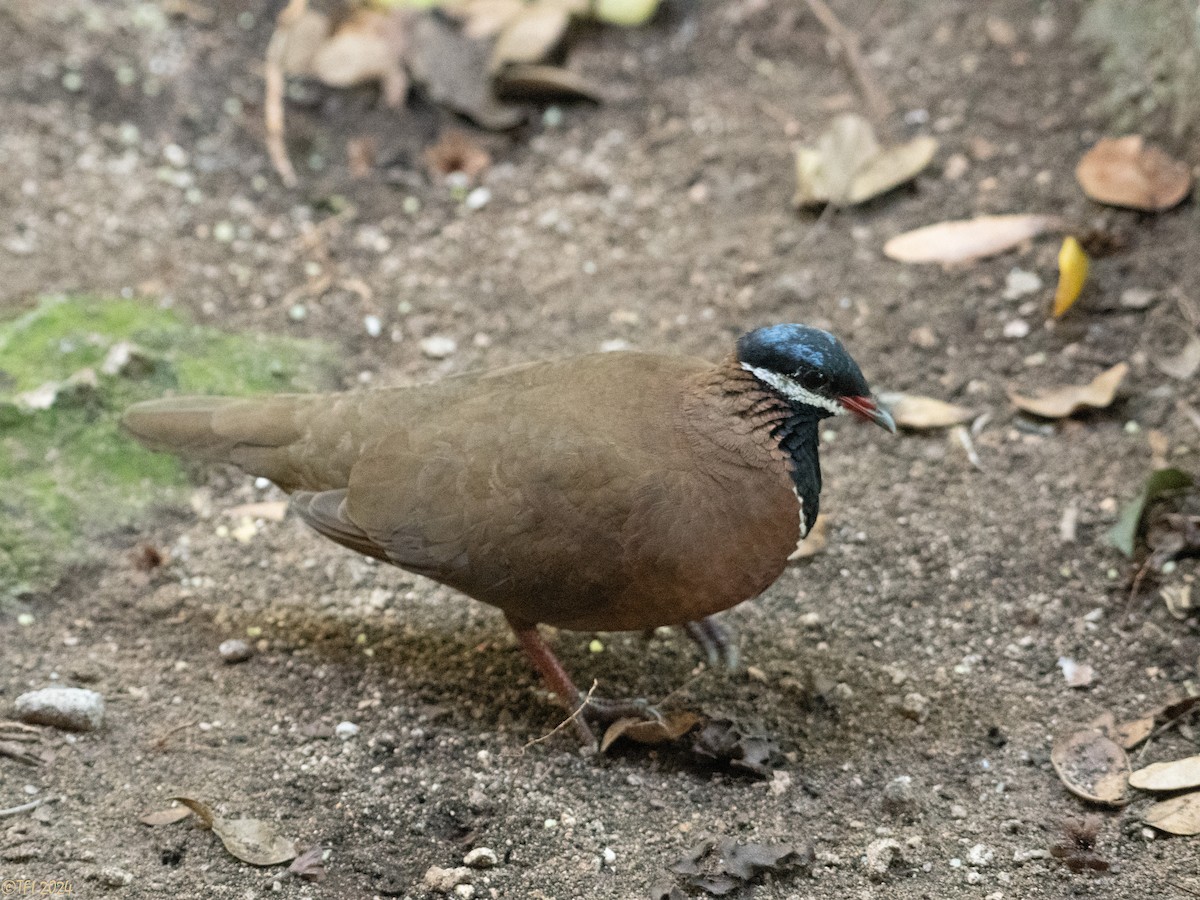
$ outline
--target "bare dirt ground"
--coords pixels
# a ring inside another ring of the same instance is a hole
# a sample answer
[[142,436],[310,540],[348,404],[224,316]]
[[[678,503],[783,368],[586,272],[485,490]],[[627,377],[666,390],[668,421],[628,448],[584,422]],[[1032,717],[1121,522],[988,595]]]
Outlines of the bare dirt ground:
[[[70,879],[81,896],[250,898],[272,894],[280,870],[247,867],[191,823],[149,829],[137,817],[181,789],[333,850],[324,884],[282,881],[281,897],[423,896],[426,869],[457,866],[473,846],[495,849],[500,865],[472,875],[477,898],[649,897],[674,861],[705,836],[814,846],[814,872],[767,878],[757,898],[1184,897],[1200,894],[1195,840],[1145,832],[1139,803],[1101,814],[1098,850],[1112,870],[1078,876],[1043,854],[1084,806],[1061,787],[1048,762],[1053,738],[1105,711],[1132,716],[1170,697],[1197,674],[1197,619],[1174,620],[1153,591],[1127,608],[1131,567],[1101,538],[1151,466],[1150,428],[1167,435],[1174,465],[1195,471],[1200,435],[1174,403],[1200,400],[1200,387],[1171,381],[1149,363],[1183,319],[1172,292],[1198,283],[1195,205],[1156,218],[1103,210],[1082,198],[1071,171],[1105,125],[1086,111],[1102,90],[1095,58],[1071,41],[1080,4],[945,0],[840,6],[909,129],[931,131],[943,142],[936,165],[911,188],[823,220],[791,210],[793,146],[860,101],[804,5],[780,0],[675,6],[652,27],[585,33],[571,60],[619,95],[604,107],[565,107],[563,123],[483,138],[495,154],[489,205],[472,212],[422,174],[419,152],[450,119],[415,97],[402,116],[378,108],[373,91],[310,91],[289,122],[303,186],[289,192],[271,174],[260,145],[260,61],[277,6],[196,0],[168,17],[154,3],[69,1],[0,11],[0,309],[11,314],[51,291],[145,295],[222,327],[323,337],[343,349],[345,385],[403,383],[611,344],[720,357],[742,330],[773,321],[826,325],[844,339],[876,387],[952,398],[992,414],[977,440],[982,472],[942,433],[889,435],[838,421],[823,448],[831,546],[727,617],[758,677],[707,671],[680,635],[624,635],[556,634],[556,649],[581,682],[756,724],[782,748],[774,780],[706,770],[670,748],[581,755],[567,731],[530,746],[561,720],[495,611],[326,543],[292,519],[266,525],[246,544],[218,535],[223,507],[274,495],[229,472],[212,473],[194,510],[170,510],[103,541],[99,563],[1,613],[0,712],[21,692],[56,682],[93,687],[109,700],[106,727],[80,737],[44,732],[48,762],[30,767],[0,756],[0,807],[60,795],[34,815],[0,820],[0,878]],[[883,240],[910,227],[979,213],[1049,211],[1120,231],[1128,248],[1097,263],[1088,297],[1057,327],[1043,327],[1047,291],[1013,302],[1001,293],[1014,264],[1053,280],[1054,240],[957,271],[901,266],[882,257]],[[1121,359],[1133,367],[1117,405],[1050,428],[1027,428],[1006,401],[1006,388],[1082,382]],[[378,138],[380,166],[364,180],[349,177],[344,141],[362,133]],[[896,839],[904,859],[876,881],[863,860],[869,844]],[[259,653],[243,665],[224,665],[216,646],[258,628]],[[131,566],[127,551],[144,541],[170,550],[171,564],[146,576]],[[1144,761],[1197,752],[1187,730],[1156,738]],[[1056,662],[1063,655],[1095,667],[1088,690],[1069,689]],[[459,349],[442,361],[422,355],[420,338],[452,336]],[[984,27],[989,14],[1013,25],[1016,45],[997,46]],[[1130,287],[1155,292],[1150,309],[1126,310],[1117,300]],[[1062,544],[1058,526],[1068,505],[1078,507],[1078,541]],[[911,692],[929,700],[924,722],[900,710]],[[968,163],[957,180],[942,173],[953,153]],[[1017,317],[1033,326],[1024,338],[1003,335]],[[366,334],[364,315],[382,319],[381,337]],[[333,736],[344,720],[360,728],[348,741]]]

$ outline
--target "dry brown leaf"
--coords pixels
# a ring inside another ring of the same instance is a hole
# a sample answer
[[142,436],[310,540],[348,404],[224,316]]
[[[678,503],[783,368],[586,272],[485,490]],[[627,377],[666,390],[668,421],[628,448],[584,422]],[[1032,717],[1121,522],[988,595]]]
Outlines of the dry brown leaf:
[[1184,348],[1177,354],[1153,360],[1156,367],[1171,377],[1182,381],[1186,381],[1192,378],[1200,368],[1200,337],[1192,334]]
[[237,518],[247,517],[251,519],[262,519],[270,521],[282,521],[287,513],[288,501],[280,501],[268,501],[243,504],[223,510],[223,514],[228,517]]
[[163,826],[180,822],[194,813],[186,804],[146,813],[139,818],[140,823],[150,826]]
[[570,21],[568,10],[540,4],[529,6],[516,18],[510,21],[500,33],[493,48],[489,68],[494,74],[507,65],[517,63],[538,63],[544,61],[560,43],[565,34]]
[[969,422],[976,416],[973,410],[930,397],[903,393],[886,393],[879,397],[880,402],[890,411],[898,427],[918,430],[948,427]]
[[467,2],[448,5],[442,8],[450,15],[462,22],[464,35],[474,40],[486,40],[496,35],[525,9],[526,4],[521,0],[467,0]]
[[839,206],[855,205],[885,193],[914,178],[931,162],[939,144],[932,137],[921,136],[903,144],[881,149],[870,122],[856,114],[846,114],[836,118],[813,146],[800,148],[796,154],[796,190],[792,203],[799,207],[829,203]]
[[359,9],[346,19],[318,49],[312,61],[313,73],[325,84],[338,88],[376,81],[381,82],[385,103],[393,109],[403,104],[408,88],[408,77],[402,62],[408,47],[408,29],[411,19],[407,10],[384,12],[368,9]]
[[271,42],[276,44],[274,57],[285,75],[307,75],[313,73],[313,61],[318,50],[328,37],[331,23],[328,16],[314,10],[304,10],[301,14],[290,17],[281,16]]
[[1196,787],[1200,787],[1200,754],[1181,759],[1149,765],[1132,773],[1129,780],[1131,786],[1142,790],[1153,791],[1173,791]]
[[604,102],[604,91],[584,76],[565,68],[541,64],[511,64],[495,77],[494,90],[499,99],[514,100],[552,101],[559,100],[583,100],[599,103]]
[[1010,391],[1009,398],[1017,408],[1041,417],[1055,419],[1067,417],[1082,407],[1105,408],[1113,402],[1118,388],[1128,372],[1128,365],[1122,362],[1103,372],[1085,386],[1065,386],[1042,393],[1035,397],[1029,397]]
[[1053,216],[1030,214],[984,216],[969,220],[949,221],[920,228],[891,238],[884,246],[884,252],[889,258],[906,263],[939,263],[946,264],[967,262],[999,254],[1046,231],[1062,228],[1062,220]]
[[1126,753],[1119,745],[1096,730],[1086,729],[1071,734],[1056,742],[1051,754],[1052,765],[1066,788],[1081,798],[1104,805],[1119,806],[1128,802],[1126,790],[1130,768]]
[[1179,204],[1187,195],[1191,187],[1191,174],[1186,164],[1172,158],[1157,147],[1146,145],[1141,135],[1131,135],[1118,139],[1102,139],[1083,156],[1076,169],[1077,180],[1088,197],[1101,203],[1147,211],[1164,211]]
[[1124,722],[1115,724],[1109,734],[1112,739],[1126,750],[1131,750],[1147,739],[1153,731],[1155,723],[1154,715],[1151,715]]
[[1200,792],[1193,792],[1156,803],[1151,806],[1145,811],[1144,818],[1145,823],[1153,827],[1171,834],[1187,836],[1200,834]]
[[413,28],[411,51],[406,61],[415,81],[421,84],[431,101],[464,115],[480,126],[493,130],[503,130],[515,127],[525,121],[527,113],[519,108],[499,103],[493,94],[491,74],[488,70],[488,51],[486,46],[465,36],[457,25],[440,16],[424,15],[417,18]]
[[227,819],[216,814],[208,804],[191,797],[177,796],[170,798],[186,806],[193,812],[216,834],[230,854],[242,861],[257,866],[275,865],[293,859],[297,853],[296,842],[280,835],[274,823],[255,819]]
[[819,513],[810,530],[798,544],[796,548],[788,557],[788,562],[808,558],[820,554],[826,550],[828,542],[828,520],[824,514]]
[[676,740],[690,731],[701,721],[701,717],[689,711],[679,711],[658,719],[621,718],[608,727],[601,742],[600,751],[604,752],[616,741],[621,738],[626,738],[640,744],[659,744]]

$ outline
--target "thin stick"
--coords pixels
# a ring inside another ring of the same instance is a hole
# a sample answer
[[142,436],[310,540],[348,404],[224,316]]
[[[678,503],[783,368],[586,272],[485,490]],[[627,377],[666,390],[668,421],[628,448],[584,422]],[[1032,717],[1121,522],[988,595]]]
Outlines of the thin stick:
[[594,680],[581,703],[571,714],[548,733],[538,738],[531,740],[520,748],[521,755],[530,747],[548,740],[568,726],[574,724],[579,718],[597,689],[598,681]]
[[277,26],[269,41],[265,61],[264,118],[266,134],[265,141],[269,159],[284,184],[289,187],[296,186],[298,178],[286,151],[284,113],[285,79],[283,64],[286,48],[288,26],[301,16],[307,10],[307,0],[289,0],[288,5],[280,13],[277,19]]
[[0,818],[10,817],[31,811],[46,803],[55,802],[60,798],[54,797],[45,797],[20,805],[4,809],[0,809]]
[[876,81],[866,61],[862,56],[858,35],[842,23],[823,0],[805,0],[810,10],[830,35],[842,48],[847,65],[858,83],[871,114],[878,124],[885,122],[892,113],[892,105]]

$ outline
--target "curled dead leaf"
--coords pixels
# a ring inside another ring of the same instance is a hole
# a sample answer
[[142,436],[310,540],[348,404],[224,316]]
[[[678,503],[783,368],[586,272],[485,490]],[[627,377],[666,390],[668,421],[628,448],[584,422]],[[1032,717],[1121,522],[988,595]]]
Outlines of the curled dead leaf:
[[180,822],[194,813],[186,804],[159,810],[148,812],[139,817],[139,821],[143,824],[154,827],[163,826]]
[[898,427],[918,430],[950,427],[971,421],[975,416],[975,412],[968,408],[930,397],[896,392],[882,394],[878,399],[890,411]]
[[1189,788],[1200,787],[1200,754],[1176,760],[1152,764],[1130,774],[1129,782],[1131,786],[1143,790],[1160,792],[1167,791],[1175,791]]
[[846,114],[837,118],[812,146],[800,148],[796,155],[796,190],[792,203],[798,207],[830,203],[836,206],[847,206],[861,203],[883,194],[911,180],[929,165],[938,147],[937,141],[927,136],[920,136],[903,144],[882,148],[878,143],[872,125],[860,115]]
[[1182,381],[1186,381],[1192,378],[1200,368],[1200,336],[1193,334],[1179,353],[1174,355],[1153,359],[1155,366],[1171,377]]
[[1072,236],[1067,236],[1064,240],[1058,256],[1059,280],[1056,289],[1052,314],[1056,319],[1065,314],[1074,304],[1082,292],[1089,270],[1089,260],[1078,240]]
[[583,75],[568,69],[550,65],[521,63],[508,65],[495,77],[494,88],[496,96],[503,100],[561,101],[580,100],[600,103],[604,101],[604,90]]
[[229,853],[241,861],[258,866],[276,865],[293,859],[297,853],[296,842],[280,835],[274,823],[256,819],[227,819],[215,813],[207,803],[188,796],[176,796],[171,798],[189,808],[221,841]]
[[625,738],[640,744],[659,744],[674,741],[691,731],[701,720],[700,716],[688,711],[679,711],[657,719],[625,718],[619,719],[606,730],[600,745],[600,752],[606,752],[609,747],[620,738]]
[[1009,398],[1017,408],[1041,417],[1056,419],[1066,417],[1083,407],[1106,408],[1113,402],[1118,388],[1128,372],[1128,365],[1122,362],[1103,372],[1085,386],[1063,386],[1040,394],[1035,397],[1029,397],[1010,391]]
[[1147,211],[1164,211],[1177,205],[1186,197],[1191,187],[1191,174],[1186,164],[1172,158],[1157,147],[1146,145],[1141,135],[1131,135],[1118,139],[1102,139],[1081,158],[1076,170],[1077,180],[1088,197],[1101,203]]
[[1153,731],[1155,723],[1154,716],[1147,716],[1115,724],[1109,736],[1127,751],[1136,747],[1148,738]]
[[408,30],[411,19],[407,11],[397,10],[387,13],[368,9],[359,9],[349,16],[317,50],[312,61],[313,74],[325,84],[339,88],[377,81],[381,83],[385,102],[390,108],[397,108],[403,104],[408,88],[408,78],[402,62],[408,47]]
[[546,60],[559,44],[566,33],[570,20],[570,13],[565,9],[548,4],[527,5],[522,13],[507,23],[499,35],[493,48],[489,66],[491,72],[496,73],[506,65],[520,63],[538,63]]
[[1145,812],[1144,820],[1147,825],[1171,834],[1186,836],[1200,834],[1200,792],[1193,792],[1152,804]]
[[906,263],[961,263],[996,255],[1012,248],[1046,231],[1060,228],[1063,221],[1053,216],[1030,214],[984,216],[969,220],[948,221],[913,230],[891,238],[884,246],[884,252],[889,258]]
[[1068,790],[1085,800],[1109,806],[1119,806],[1128,803],[1126,791],[1130,769],[1128,758],[1124,749],[1095,729],[1083,729],[1056,741],[1051,754],[1051,762],[1060,779]]

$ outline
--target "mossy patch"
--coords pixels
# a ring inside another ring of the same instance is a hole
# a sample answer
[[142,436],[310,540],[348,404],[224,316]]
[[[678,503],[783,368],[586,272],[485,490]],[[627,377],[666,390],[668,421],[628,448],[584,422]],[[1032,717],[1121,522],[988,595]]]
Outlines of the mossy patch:
[[140,301],[61,297],[47,299],[31,312],[0,324],[0,599],[49,585],[68,565],[87,557],[88,538],[127,523],[150,503],[176,503],[186,497],[184,469],[173,457],[144,450],[120,431],[117,418],[128,404],[168,393],[236,394],[328,388],[335,368],[334,355],[325,344],[284,337],[230,334],[190,323],[177,313]]

